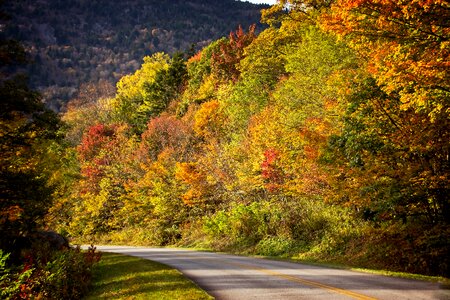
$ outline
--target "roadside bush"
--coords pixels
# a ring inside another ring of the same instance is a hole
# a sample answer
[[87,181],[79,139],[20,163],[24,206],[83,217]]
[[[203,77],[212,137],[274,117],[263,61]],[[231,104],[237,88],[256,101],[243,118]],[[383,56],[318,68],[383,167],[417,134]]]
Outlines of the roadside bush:
[[34,269],[27,269],[23,267],[20,269],[12,267],[7,264],[11,254],[3,252],[0,248],[0,299],[9,299],[20,298],[25,295],[26,292],[25,288],[28,281]]
[[250,246],[255,245],[266,236],[271,235],[276,232],[272,232],[271,228],[277,228],[272,224],[275,218],[277,218],[276,208],[270,209],[270,204],[267,202],[254,202],[248,205],[239,203],[235,205],[228,211],[220,211],[210,217],[204,219],[204,230],[211,240],[223,244],[224,247],[231,246]]
[[91,269],[93,264],[99,261],[100,255],[92,248],[83,254],[78,248],[61,251],[57,251],[47,263],[43,267],[44,273],[49,275],[44,277],[41,293],[45,298],[56,299],[80,298],[87,290],[91,279]]
[[23,251],[23,265],[19,266],[8,265],[9,255],[0,250],[0,295],[2,299],[79,299],[86,292],[90,282],[92,265],[101,259],[99,253],[95,252],[95,248],[91,248],[86,252],[81,252],[79,247],[60,250],[52,250],[48,244],[44,243],[39,245],[34,244],[31,248]]
[[436,225],[427,227],[422,225],[420,227],[415,224],[392,223],[386,226],[380,227],[366,227],[363,234],[351,241],[352,247],[347,249],[346,256],[351,258],[353,265],[361,265],[373,268],[404,272],[417,273],[427,275],[438,275],[446,277],[450,276],[450,260],[448,254],[450,251],[450,243],[448,239],[450,232],[450,227],[443,225]]
[[89,243],[100,244],[131,245],[164,246],[177,244],[181,240],[182,236],[180,225],[171,223],[170,221],[164,220],[154,219],[140,226],[130,226],[115,230],[108,233],[88,235],[73,239],[74,243],[84,244]]
[[300,244],[294,240],[281,237],[267,237],[269,238],[262,239],[256,246],[255,250],[255,254],[267,256],[284,256],[292,254],[299,249]]
[[311,252],[328,253],[344,253],[350,239],[360,236],[360,230],[363,225],[355,221],[347,210],[325,204],[319,199],[282,199],[286,201],[274,198],[269,201],[254,202],[247,205],[241,203],[233,205],[227,210],[223,210],[210,217],[204,218],[204,230],[213,248],[240,251],[250,251],[257,254],[273,256],[278,255],[284,256],[289,255],[298,256],[302,253]]

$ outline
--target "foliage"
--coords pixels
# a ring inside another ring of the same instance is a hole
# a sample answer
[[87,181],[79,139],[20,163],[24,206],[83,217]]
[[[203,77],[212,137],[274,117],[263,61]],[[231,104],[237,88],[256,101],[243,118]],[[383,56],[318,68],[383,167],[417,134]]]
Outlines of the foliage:
[[183,100],[180,104],[178,110],[178,115],[183,115],[187,112],[188,106],[194,103],[199,104],[212,99],[215,95],[218,82],[217,74],[212,74],[212,56],[219,52],[220,46],[226,42],[225,38],[223,38],[213,42],[204,48],[186,62],[187,72],[187,84],[186,89],[182,96]]
[[223,125],[225,116],[223,114],[220,110],[220,103],[216,100],[212,100],[202,104],[196,113],[194,117],[195,122],[193,128],[196,134],[206,139],[209,139],[223,135]]
[[44,217],[52,203],[55,184],[51,179],[52,174],[59,166],[46,163],[46,156],[52,156],[52,151],[46,148],[58,138],[57,133],[60,123],[56,115],[43,105],[40,95],[28,87],[25,76],[17,73],[18,64],[25,62],[23,48],[16,43],[10,42],[0,49],[0,57],[2,65],[0,76],[0,96],[2,107],[0,114],[0,229],[2,233],[0,240],[0,249],[16,256],[21,248],[19,240],[33,232],[43,223]]
[[[66,152],[68,157],[78,159],[67,172],[80,176],[69,185],[63,201],[69,221],[59,226],[78,239],[95,239],[107,242],[166,245],[199,245],[228,250],[334,261],[432,274],[448,274],[448,264],[445,254],[450,246],[445,238],[449,228],[448,83],[448,27],[436,13],[447,14],[441,1],[352,1],[300,1],[283,1],[263,12],[263,20],[270,26],[258,35],[252,26],[246,34],[241,26],[228,37],[214,41],[186,61],[182,55],[169,56],[162,53],[147,57],[139,70],[121,79],[115,99],[99,101],[91,107],[77,106],[68,111],[69,141],[79,143]],[[20,213],[12,206],[11,215]]]
[[13,271],[7,264],[8,259],[10,255],[9,253],[5,253],[0,248],[0,285],[1,289],[0,296],[4,299],[11,299],[14,295],[18,295],[25,296],[26,290],[23,294],[23,286],[28,282],[31,275],[34,269],[28,269],[16,274]]
[[64,132],[66,137],[66,141],[73,145],[78,145],[81,141],[83,133],[91,126],[98,122],[105,123],[110,119],[115,111],[113,104],[114,100],[113,98],[115,91],[114,87],[106,82],[100,82],[96,85],[88,84],[82,86],[78,96],[67,103],[66,110],[62,118],[65,127]]
[[235,204],[227,211],[220,211],[205,220],[205,230],[212,245],[219,249],[227,249],[244,250],[248,249],[262,255],[271,255],[275,254],[287,256],[294,255],[300,251],[307,253],[315,247],[321,247],[326,251],[338,251],[352,236],[359,236],[359,224],[348,215],[348,211],[337,207],[328,207],[318,199],[285,199],[280,203],[281,196],[272,196],[269,201],[255,202],[248,205],[242,204]]
[[96,253],[93,247],[83,254],[79,248],[60,251],[56,251],[52,249],[46,243],[39,245],[35,245],[28,253],[26,257],[25,264],[17,269],[9,265],[8,260],[9,255],[0,250],[0,269],[1,279],[0,283],[2,299],[27,299],[34,298],[59,299],[70,299],[79,298],[85,294],[89,286],[91,277],[91,268],[93,264],[99,261],[100,257],[99,253]]
[[122,225],[122,222],[116,222],[115,213],[118,213],[124,205],[121,196],[125,194],[125,186],[128,178],[132,173],[126,169],[126,161],[128,156],[136,147],[133,139],[129,139],[126,133],[129,127],[123,125],[121,126],[116,124],[108,125],[98,124],[89,128],[83,137],[81,144],[77,147],[78,157],[80,164],[80,174],[82,177],[79,183],[79,189],[72,195],[73,209],[77,213],[72,214],[71,222],[77,224],[70,229],[70,233],[81,232],[85,234],[90,234],[98,232],[105,232]]
[[157,159],[158,155],[166,149],[176,149],[177,156],[177,160],[182,161],[187,160],[195,150],[191,148],[195,146],[195,138],[192,128],[185,122],[169,115],[162,115],[152,119],[148,122],[146,131],[141,136],[142,139],[140,144],[139,155],[145,160],[153,161]]
[[178,53],[173,56],[167,69],[167,70],[164,69],[157,72],[154,81],[150,83],[146,83],[144,86],[144,97],[142,105],[138,108],[139,112],[144,120],[148,120],[149,118],[157,116],[166,109],[171,101],[175,99],[179,95],[183,88],[187,72],[182,53]]
[[117,84],[117,94],[113,106],[115,109],[115,119],[120,122],[126,122],[142,131],[147,121],[147,116],[142,116],[140,112],[140,108],[144,103],[145,99],[150,102],[152,97],[158,96],[152,93],[152,90],[148,91],[148,87],[154,87],[154,89],[162,83],[156,81],[159,73],[159,81],[163,80],[162,74],[168,67],[169,61],[169,57],[162,53],[157,53],[150,56],[144,57],[144,62],[141,67],[134,73],[123,77]]
[[252,25],[246,34],[240,25],[234,34],[232,31],[229,36],[228,40],[223,40],[220,44],[219,51],[213,53],[211,58],[212,72],[217,73],[224,80],[228,80],[237,81],[239,74],[237,67],[238,63],[244,58],[244,49],[252,42],[255,37],[255,25]]
[[353,4],[347,1],[337,1],[330,12],[325,15],[323,25],[347,40],[349,45],[356,50],[360,57],[371,57],[364,66],[369,74],[362,75],[351,88],[345,119],[345,130],[335,144],[342,149],[347,157],[347,165],[355,175],[340,181],[346,186],[350,179],[358,194],[372,202],[366,204],[364,199],[350,200],[364,211],[383,219],[393,219],[425,218],[429,223],[444,222],[448,224],[449,145],[447,141],[449,121],[448,94],[448,73],[445,66],[448,56],[448,46],[446,40],[450,31],[440,21],[447,13],[440,1],[432,1],[427,4],[415,1],[401,5],[393,1],[363,1]]

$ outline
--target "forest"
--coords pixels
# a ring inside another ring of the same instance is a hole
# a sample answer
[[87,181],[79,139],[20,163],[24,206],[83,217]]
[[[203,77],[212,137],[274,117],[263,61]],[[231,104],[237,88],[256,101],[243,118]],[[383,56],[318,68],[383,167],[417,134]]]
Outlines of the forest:
[[[449,277],[450,103],[449,57],[450,11],[449,2],[438,0],[400,2],[388,0],[281,0],[278,4],[262,10],[261,21],[268,26],[258,34],[254,26],[237,28],[226,37],[213,41],[194,55],[178,52],[171,55],[159,52],[144,57],[140,69],[118,80],[114,96],[95,98],[94,91],[71,101],[54,131],[55,137],[43,137],[44,129],[32,129],[20,137],[32,140],[33,153],[8,145],[10,152],[2,151],[2,156],[17,168],[1,167],[15,176],[27,172],[35,172],[34,180],[45,182],[46,207],[28,204],[37,201],[35,192],[24,195],[26,202],[12,197],[3,199],[0,226],[21,227],[38,207],[41,213],[35,226],[55,229],[76,243],[179,246],[342,264],[352,266]],[[24,119],[14,114],[2,120],[2,137],[11,136]]]

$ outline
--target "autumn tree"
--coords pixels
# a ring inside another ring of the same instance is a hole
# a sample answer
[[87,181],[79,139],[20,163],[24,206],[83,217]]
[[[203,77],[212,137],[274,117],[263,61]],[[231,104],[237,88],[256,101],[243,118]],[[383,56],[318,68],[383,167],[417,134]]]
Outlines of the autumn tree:
[[430,1],[426,2],[414,1],[404,3],[388,1],[336,1],[323,17],[322,23],[324,28],[334,32],[347,41],[366,63],[365,67],[369,75],[354,86],[347,113],[347,130],[339,144],[352,153],[348,165],[354,165],[352,161],[372,175],[368,177],[357,175],[366,182],[360,184],[360,191],[374,191],[374,206],[368,208],[370,212],[384,217],[405,219],[425,217],[430,223],[442,221],[448,222],[449,199],[448,194],[450,162],[448,157],[449,149],[448,139],[449,117],[449,89],[448,60],[449,54],[448,39],[450,31],[448,24],[448,5],[441,1]]
[[145,57],[143,66],[133,74],[123,77],[118,84],[118,92],[115,100],[112,105],[116,107],[116,114],[115,119],[119,122],[125,122],[131,125],[136,134],[141,134],[150,118],[156,117],[164,111],[168,106],[170,102],[179,96],[184,87],[187,72],[183,53],[177,53],[170,59],[167,54],[157,53],[150,57]]
[[144,97],[142,105],[138,109],[142,119],[146,121],[153,117],[155,117],[162,113],[168,106],[170,102],[180,95],[184,87],[187,74],[184,58],[184,54],[180,53],[176,53],[172,58],[167,69],[164,69],[157,72],[154,81],[150,83],[146,83],[144,86]]
[[187,78],[188,78],[185,90],[181,96],[181,101],[178,106],[177,113],[178,117],[184,115],[188,110],[190,105],[194,104],[194,105],[203,103],[203,102],[211,100],[215,97],[220,81],[218,74],[212,73],[212,57],[214,54],[219,52],[220,46],[225,42],[225,37],[211,43],[189,59],[186,64],[187,72]]
[[228,39],[221,42],[219,51],[214,53],[211,58],[213,71],[219,74],[222,78],[234,81],[238,79],[240,73],[238,69],[238,64],[244,57],[244,49],[252,42],[255,37],[255,31],[256,25],[252,25],[246,34],[241,26],[235,32],[231,32]]
[[157,53],[150,56],[144,57],[144,62],[141,67],[135,73],[122,77],[120,81],[117,84],[117,94],[113,102],[114,112],[114,116],[113,117],[115,122],[124,122],[135,128],[137,133],[141,133],[144,130],[148,120],[140,112],[140,108],[144,103],[144,98],[148,101],[153,96],[147,94],[147,89],[153,85],[156,81],[156,77],[169,67],[169,63],[170,59],[168,55],[161,53]]
[[120,217],[118,213],[123,205],[122,197],[125,193],[125,184],[130,176],[127,170],[130,164],[128,159],[134,148],[134,144],[133,139],[129,139],[127,133],[129,129],[126,125],[113,124],[109,125],[101,124],[97,124],[90,127],[84,135],[81,143],[77,148],[77,152],[80,165],[80,174],[82,178],[77,186],[72,200],[74,203],[74,213],[69,230],[71,234],[88,234],[103,233],[111,231],[120,226],[121,222]]
[[181,230],[184,223],[188,221],[189,211],[187,205],[183,202],[182,197],[184,190],[180,181],[176,178],[177,166],[176,155],[176,150],[170,147],[164,149],[160,152],[155,160],[149,161],[141,165],[141,169],[144,173],[141,177],[130,185],[132,189],[125,204],[124,209],[134,222],[127,224],[130,226],[137,226],[144,228],[148,231],[149,240],[153,243],[160,245],[164,245],[176,243],[181,237]]
[[128,228],[140,228],[153,233],[147,235],[146,239],[158,244],[166,244],[176,242],[180,237],[181,226],[186,222],[189,210],[187,205],[182,201],[182,195],[185,191],[183,184],[176,176],[177,164],[193,160],[198,150],[198,139],[195,135],[190,122],[184,118],[180,119],[166,113],[150,119],[135,150],[131,154],[130,159],[134,164],[128,166],[132,173],[125,185],[126,194],[122,197],[123,205],[116,214],[119,219],[123,220],[123,224]]
[[148,122],[146,131],[142,135],[138,155],[143,162],[157,160],[158,155],[166,149],[173,149],[175,157],[179,161],[186,161],[191,158],[196,149],[196,138],[194,137],[194,133],[189,123],[168,114],[162,114],[161,116],[153,118]]
[[206,139],[210,139],[220,138],[224,133],[224,128],[226,120],[224,115],[221,110],[219,101],[214,100],[207,102],[203,103],[195,114],[194,119],[193,129],[197,135]]

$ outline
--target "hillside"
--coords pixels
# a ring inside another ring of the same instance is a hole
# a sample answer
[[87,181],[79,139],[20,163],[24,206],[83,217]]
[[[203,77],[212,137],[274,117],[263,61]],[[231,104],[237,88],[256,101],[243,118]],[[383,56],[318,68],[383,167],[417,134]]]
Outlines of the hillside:
[[[2,9],[8,17],[1,25],[1,37],[17,39],[24,44],[34,63],[29,70],[31,85],[43,92],[48,105],[55,110],[60,110],[69,99],[77,94],[78,87],[85,83],[97,84],[102,81],[104,86],[111,86],[124,75],[134,72],[141,65],[143,56],[162,51],[168,53],[190,49],[194,43],[199,49],[216,39],[227,35],[241,24],[244,29],[255,23],[259,23],[260,10],[266,6],[231,0],[175,0],[167,1],[145,0],[126,0],[117,2],[105,0],[76,1],[54,0],[29,0],[19,1],[7,0],[3,2]],[[113,89],[103,88],[107,91]]]
[[[450,52],[450,10],[439,0],[424,3],[369,0],[359,1],[307,1],[287,0],[290,10],[284,10],[283,2],[261,12],[268,26],[257,34],[253,27],[234,30],[227,37],[212,41],[188,59],[178,53],[171,56],[160,52],[145,56],[137,70],[122,77],[111,92],[99,81],[82,90],[58,118],[44,109],[37,94],[28,89],[20,77],[7,77],[0,66],[0,150],[0,195],[0,240],[0,249],[23,253],[17,241],[40,229],[52,229],[80,244],[112,244],[192,247],[239,253],[283,257],[383,270],[450,277],[450,143],[450,75],[448,71]],[[18,46],[0,44],[0,60],[7,66],[16,65],[23,60]],[[52,274],[37,265],[36,274]],[[22,273],[18,267],[18,273],[10,282],[14,284]],[[107,98],[101,98],[102,91],[114,94]],[[24,257],[17,265],[22,265],[29,260]],[[42,276],[39,282],[53,282]]]

